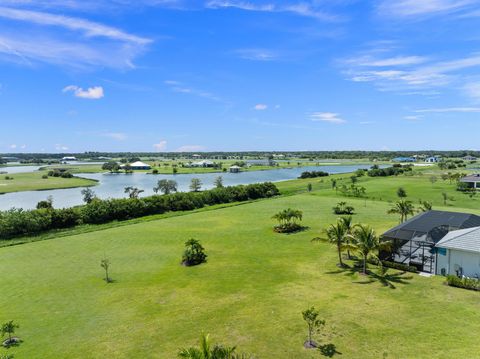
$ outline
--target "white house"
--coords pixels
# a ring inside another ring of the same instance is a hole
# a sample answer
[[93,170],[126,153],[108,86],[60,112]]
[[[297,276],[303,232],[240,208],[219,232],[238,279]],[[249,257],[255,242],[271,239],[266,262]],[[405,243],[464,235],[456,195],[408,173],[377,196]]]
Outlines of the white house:
[[460,182],[467,183],[470,188],[480,189],[480,174],[473,174],[464,177],[460,179]]
[[474,278],[480,278],[480,227],[474,227],[472,228],[462,229],[449,232],[436,244],[437,259],[436,274],[446,275],[453,274],[451,275],[464,276]]
[[[130,164],[129,165],[130,169],[133,170],[147,170],[151,169],[151,166],[145,163],[140,161],[137,161]],[[122,165],[119,167],[124,168],[128,165]]]
[[465,156],[462,159],[465,161],[476,161],[477,159],[476,157],[469,155]]
[[441,157],[437,156],[432,156],[427,158],[426,157],[425,162],[430,163],[437,163],[441,161]]
[[229,172],[232,173],[237,173],[241,171],[241,167],[237,166],[238,165],[234,165],[230,167],[229,168]]
[[204,161],[195,162],[190,164],[190,167],[214,167],[214,162],[206,160],[202,160]]
[[72,156],[66,156],[62,158],[62,161],[77,161],[76,157]]

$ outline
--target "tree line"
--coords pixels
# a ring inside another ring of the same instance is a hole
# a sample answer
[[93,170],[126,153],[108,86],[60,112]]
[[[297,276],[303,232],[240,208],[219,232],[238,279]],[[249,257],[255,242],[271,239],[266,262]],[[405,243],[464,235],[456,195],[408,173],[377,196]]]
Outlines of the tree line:
[[140,198],[106,199],[93,198],[87,205],[70,208],[56,209],[52,207],[32,210],[14,209],[6,211],[0,211],[0,239],[7,239],[20,236],[38,234],[47,230],[69,228],[81,224],[101,224],[117,220],[121,221],[156,214],[160,214],[171,211],[183,211],[196,209],[211,205],[234,202],[238,202],[270,197],[279,195],[279,190],[272,182],[255,184],[221,187],[200,192],[176,193],[161,195],[156,195]]

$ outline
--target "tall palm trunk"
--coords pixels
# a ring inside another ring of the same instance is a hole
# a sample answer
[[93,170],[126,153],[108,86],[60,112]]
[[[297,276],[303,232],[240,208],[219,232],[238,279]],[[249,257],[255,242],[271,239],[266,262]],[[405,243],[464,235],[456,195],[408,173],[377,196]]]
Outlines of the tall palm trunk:
[[339,264],[342,268],[344,264],[343,263],[341,253],[341,244],[338,240],[337,244],[337,248],[339,261]]

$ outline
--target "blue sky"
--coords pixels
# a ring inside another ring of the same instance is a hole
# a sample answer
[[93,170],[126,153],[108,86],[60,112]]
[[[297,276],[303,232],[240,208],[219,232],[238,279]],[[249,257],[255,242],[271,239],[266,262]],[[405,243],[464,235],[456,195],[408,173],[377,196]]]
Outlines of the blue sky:
[[480,111],[480,0],[305,0],[301,1],[173,0],[0,0],[0,152],[166,151],[273,150],[326,150],[479,149]]

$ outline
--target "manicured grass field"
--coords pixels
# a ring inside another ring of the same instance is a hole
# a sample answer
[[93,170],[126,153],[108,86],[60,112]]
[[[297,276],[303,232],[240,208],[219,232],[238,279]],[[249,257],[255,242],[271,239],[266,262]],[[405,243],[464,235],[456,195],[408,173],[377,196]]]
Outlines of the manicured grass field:
[[[0,193],[6,193],[23,191],[42,190],[81,187],[93,186],[97,184],[97,182],[93,180],[76,177],[70,178],[53,177],[43,178],[41,177],[47,173],[45,172],[31,172],[27,173],[19,173],[4,175],[0,175]],[[6,176],[13,178],[6,180]]]
[[[445,286],[441,277],[428,278],[405,274],[401,283],[392,282],[395,290],[361,275],[338,271],[335,248],[328,244],[310,242],[325,226],[335,220],[330,208],[340,200],[314,192],[260,201],[238,206],[174,217],[0,249],[1,323],[14,318],[21,326],[17,333],[24,341],[19,347],[8,349],[18,358],[175,358],[179,348],[196,344],[201,333],[210,333],[213,340],[253,353],[259,358],[319,358],[322,354],[302,348],[307,331],[300,312],[313,304],[321,311],[321,317],[327,321],[325,331],[329,334],[321,343],[334,343],[340,358],[475,358],[480,350],[480,302],[478,293]],[[358,211],[353,220],[370,224],[380,233],[397,223],[397,217],[384,214],[390,205],[385,202],[348,199]],[[274,234],[272,230],[272,214],[287,207],[304,210],[304,224],[310,229],[293,235]],[[200,240],[209,255],[207,264],[187,269],[180,265],[183,243],[193,237]],[[104,284],[100,260],[105,254],[111,261],[111,275],[115,283]]]

